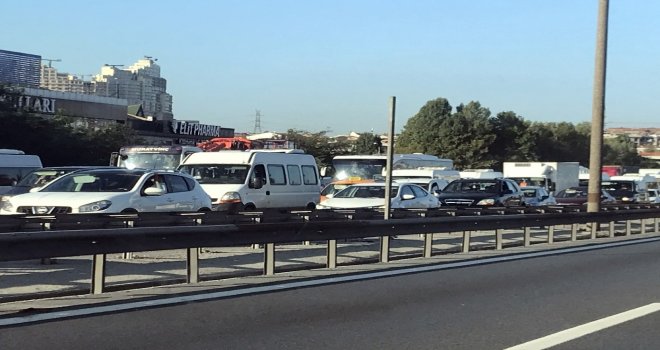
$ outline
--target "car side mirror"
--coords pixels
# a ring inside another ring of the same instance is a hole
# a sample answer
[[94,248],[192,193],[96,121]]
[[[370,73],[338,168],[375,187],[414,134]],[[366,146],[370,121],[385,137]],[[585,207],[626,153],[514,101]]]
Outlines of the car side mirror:
[[144,194],[147,196],[160,196],[165,194],[166,193],[164,189],[156,187],[149,187],[144,190]]
[[503,192],[503,194],[511,194],[514,192],[510,189],[505,189]]
[[541,200],[545,200],[549,198],[549,196],[547,195],[543,195],[541,198]]
[[403,194],[402,196],[402,200],[411,200],[415,198],[415,196],[411,194]]
[[439,197],[441,195],[442,191],[438,189],[436,189],[433,193],[433,194],[435,197]]
[[42,190],[42,187],[34,187],[29,190],[30,193],[34,192],[38,192],[41,188]]

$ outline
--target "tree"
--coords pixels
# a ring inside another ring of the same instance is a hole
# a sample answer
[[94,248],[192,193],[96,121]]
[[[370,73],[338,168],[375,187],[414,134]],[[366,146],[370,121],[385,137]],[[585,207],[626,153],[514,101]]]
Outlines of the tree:
[[442,98],[429,101],[422,107],[416,115],[408,119],[401,133],[396,141],[395,149],[397,153],[416,153],[416,152],[436,155],[440,154],[440,150],[435,145],[440,135],[439,130],[443,120],[451,115],[452,107],[446,99]]
[[372,133],[365,132],[360,134],[360,135],[354,144],[354,153],[359,154],[371,155],[372,154],[380,154],[382,145],[381,140],[379,136]]
[[620,135],[615,138],[604,140],[603,149],[603,164],[629,165],[638,166],[642,164],[644,160],[638,153],[634,145],[626,135]]
[[319,167],[323,167],[331,165],[333,156],[349,154],[351,146],[348,142],[340,140],[332,140],[327,136],[325,131],[314,133],[293,129],[289,129],[286,134],[286,139],[295,143],[297,148],[304,150],[305,152],[313,155],[316,159]]
[[501,164],[506,161],[534,161],[538,160],[534,151],[535,144],[534,139],[529,132],[530,123],[525,120],[511,111],[498,113],[495,117],[489,119],[495,135],[495,139],[490,148],[490,154],[495,162],[495,167],[501,170]]
[[52,117],[44,117],[21,110],[16,110],[15,101],[22,93],[19,89],[9,86],[0,86],[0,148],[20,149],[27,153],[39,155],[44,166],[79,165],[108,165],[111,152],[118,151],[121,146],[134,142],[137,138],[134,131],[124,124],[117,124],[95,128],[74,127],[72,118],[59,115]]

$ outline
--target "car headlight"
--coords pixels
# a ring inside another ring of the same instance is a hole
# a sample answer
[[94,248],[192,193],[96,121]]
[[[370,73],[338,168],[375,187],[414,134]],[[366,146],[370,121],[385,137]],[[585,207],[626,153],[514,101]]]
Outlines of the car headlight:
[[112,203],[110,202],[112,201],[105,200],[101,200],[103,201],[99,201],[83,205],[79,207],[78,211],[81,213],[90,212],[94,212],[104,210],[110,207]]
[[241,197],[239,193],[237,192],[226,192],[220,199],[220,203],[240,203],[241,201]]
[[495,199],[490,198],[488,199],[483,199],[479,201],[476,205],[494,205],[495,203]]
[[14,211],[14,207],[13,205],[9,199],[5,200],[3,199],[0,203],[0,210],[7,212],[12,212]]
[[622,201],[632,201],[633,199],[634,198],[626,197],[622,197]]

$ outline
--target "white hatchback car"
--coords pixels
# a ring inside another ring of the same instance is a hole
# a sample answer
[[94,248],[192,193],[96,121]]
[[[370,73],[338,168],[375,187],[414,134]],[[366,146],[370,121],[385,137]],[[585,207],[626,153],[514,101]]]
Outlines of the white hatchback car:
[[[346,209],[369,208],[382,208],[385,204],[385,183],[362,183],[349,186],[338,192],[331,198],[325,200],[317,205],[316,209]],[[439,200],[420,186],[408,183],[402,184],[393,183],[391,191],[391,208],[403,208],[407,209],[436,208],[440,206]]]
[[81,213],[159,212],[190,211],[206,211],[211,209],[211,199],[194,178],[186,174],[165,171],[137,169],[133,170],[118,168],[114,169],[94,169],[75,172],[61,177],[36,192],[17,195],[4,202],[0,210],[0,214],[32,214],[39,215]]

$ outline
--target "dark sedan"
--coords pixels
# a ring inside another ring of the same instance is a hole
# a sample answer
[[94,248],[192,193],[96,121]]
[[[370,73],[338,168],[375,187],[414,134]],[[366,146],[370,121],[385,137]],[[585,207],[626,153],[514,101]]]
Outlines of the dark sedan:
[[514,206],[525,205],[523,193],[518,185],[512,180],[501,178],[495,179],[464,179],[454,180],[449,184],[439,193],[438,198],[443,206]]
[[[558,205],[586,205],[588,196],[588,187],[570,187],[559,192],[555,195],[555,199]],[[607,191],[601,190],[601,203],[615,203],[616,199],[611,195]]]

